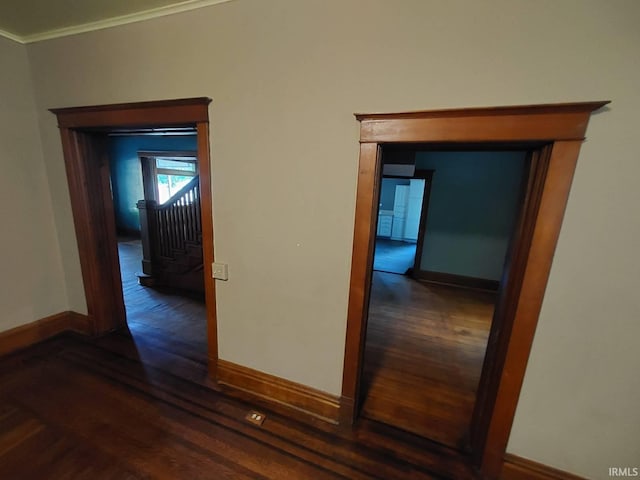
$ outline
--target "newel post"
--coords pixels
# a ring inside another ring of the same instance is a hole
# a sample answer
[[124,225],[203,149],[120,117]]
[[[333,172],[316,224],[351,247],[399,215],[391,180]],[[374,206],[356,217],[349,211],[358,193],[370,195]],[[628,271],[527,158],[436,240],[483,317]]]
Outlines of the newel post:
[[155,201],[151,200],[139,200],[136,205],[139,211],[139,215],[141,230],[142,254],[143,252],[142,267],[143,273],[147,275],[153,275],[153,269],[152,254],[153,256],[151,237],[150,232],[154,230],[156,219],[154,213],[153,213],[157,206]]

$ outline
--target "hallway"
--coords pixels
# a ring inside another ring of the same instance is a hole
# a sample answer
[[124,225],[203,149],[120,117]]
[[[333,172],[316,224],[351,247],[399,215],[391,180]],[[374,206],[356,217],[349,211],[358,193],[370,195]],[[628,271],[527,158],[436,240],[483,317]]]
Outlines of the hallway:
[[207,359],[207,342],[206,309],[204,301],[194,297],[178,295],[173,292],[139,285],[136,274],[141,272],[142,249],[140,240],[124,239],[118,243],[123,290],[127,315],[127,323],[132,334],[136,339],[142,337],[148,341],[153,340],[165,346],[167,350],[203,360]]
[[373,277],[366,345],[363,379],[366,396],[363,406],[363,415],[452,447],[464,445],[472,414],[494,308],[495,294],[452,287],[421,283],[404,276],[375,271]]

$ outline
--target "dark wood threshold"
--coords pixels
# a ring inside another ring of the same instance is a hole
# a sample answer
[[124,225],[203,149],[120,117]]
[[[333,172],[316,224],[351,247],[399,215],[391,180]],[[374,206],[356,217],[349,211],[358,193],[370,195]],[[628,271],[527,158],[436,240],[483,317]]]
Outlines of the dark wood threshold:
[[478,290],[497,292],[500,285],[499,281],[493,280],[447,273],[423,270],[414,271],[414,278],[418,280],[426,282],[460,287]]
[[[349,399],[344,397],[336,397],[310,387],[223,360],[218,359],[217,385],[212,387],[226,396],[248,404],[251,409],[266,415],[267,423],[275,415],[284,417],[289,421],[312,428],[327,434],[336,435],[336,440],[353,442],[370,441],[388,451],[393,451],[400,461],[420,465],[435,473],[434,479],[451,480],[479,480],[480,478],[473,467],[471,458],[458,450],[415,434],[369,418],[360,418],[355,424],[342,416],[353,407],[348,405]],[[410,473],[406,477],[397,478],[413,478]],[[346,407],[341,402],[347,402]]]
[[503,480],[585,480],[585,479],[567,472],[514,455],[505,453],[503,470],[500,478]]

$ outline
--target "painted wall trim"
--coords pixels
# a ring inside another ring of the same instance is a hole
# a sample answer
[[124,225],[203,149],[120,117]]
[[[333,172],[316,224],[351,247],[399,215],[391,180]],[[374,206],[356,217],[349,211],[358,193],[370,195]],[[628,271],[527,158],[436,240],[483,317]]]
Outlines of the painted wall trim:
[[25,325],[22,325],[0,333],[0,356],[9,354],[36,344],[53,337],[64,332],[76,332],[84,335],[88,335],[90,331],[90,322],[86,315],[71,311],[66,311],[45,317]]
[[504,459],[504,464],[501,476],[501,480],[585,480],[585,478],[542,464],[511,454],[506,453]]
[[139,12],[73,26],[54,29],[39,33],[23,36],[12,34],[8,32],[0,30],[0,35],[20,43],[25,44],[74,35],[113,27],[147,20],[219,4],[229,2],[234,0],[187,0],[176,4],[159,7]]
[[267,403],[274,403],[299,413],[304,413],[334,424],[338,423],[340,402],[339,398],[325,392],[294,382],[220,359],[218,363],[217,377],[218,383],[243,392],[258,401],[263,400]]
[[5,30],[0,29],[0,36],[8,39],[18,43],[23,44],[25,43],[24,39],[21,37],[11,33]]

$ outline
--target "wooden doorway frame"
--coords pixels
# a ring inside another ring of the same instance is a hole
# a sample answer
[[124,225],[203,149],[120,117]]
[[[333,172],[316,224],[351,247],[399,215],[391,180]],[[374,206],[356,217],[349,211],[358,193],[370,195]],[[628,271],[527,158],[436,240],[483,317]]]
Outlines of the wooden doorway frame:
[[423,253],[427,222],[428,220],[428,213],[434,170],[430,169],[426,169],[424,170],[416,170],[413,178],[419,178],[425,180],[419,223],[419,227],[416,246],[416,251],[414,261],[412,268],[412,276],[415,278],[420,268],[421,260]]
[[215,379],[218,356],[215,286],[212,276],[212,265],[214,258],[208,107],[212,99],[201,97],[195,98],[135,103],[50,109],[57,117],[61,138],[88,312],[88,333],[98,336],[126,325],[126,318],[117,249],[116,232],[109,180],[108,160],[104,144],[105,133],[118,129],[168,129],[184,127],[195,128],[197,135],[197,153],[200,177],[203,252],[209,370],[211,376]]
[[386,144],[512,144],[527,145],[533,152],[530,175],[520,221],[501,287],[497,308],[490,336],[471,428],[471,461],[485,479],[499,478],[542,302],[578,156],[591,113],[609,103],[608,101],[563,104],[461,109],[387,114],[355,114],[360,126],[360,149],[353,246],[340,417],[343,423],[354,423],[359,412],[360,381],[363,363],[377,219],[376,215],[381,174],[381,147]]

